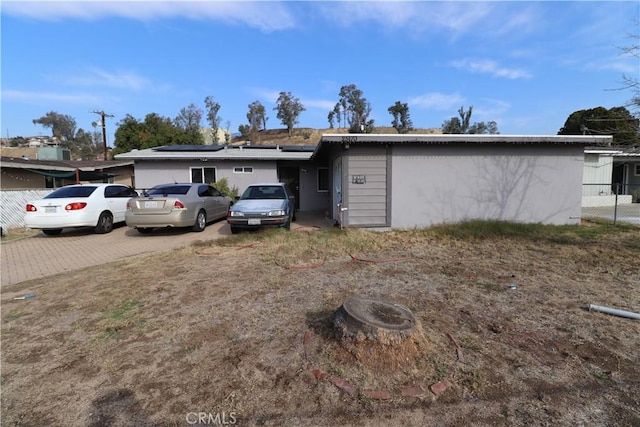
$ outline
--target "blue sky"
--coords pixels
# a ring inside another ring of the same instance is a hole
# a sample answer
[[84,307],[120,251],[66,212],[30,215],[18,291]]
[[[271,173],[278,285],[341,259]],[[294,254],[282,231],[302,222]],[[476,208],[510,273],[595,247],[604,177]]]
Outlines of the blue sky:
[[305,105],[298,127],[328,128],[327,115],[338,100],[341,86],[355,84],[371,104],[376,126],[390,126],[392,118],[386,109],[397,101],[407,102],[415,128],[438,128],[462,106],[474,106],[472,121],[496,121],[501,134],[556,134],[568,116],[575,110],[626,105],[632,95],[629,90],[619,90],[623,75],[639,77],[640,59],[622,55],[621,47],[637,44],[640,13],[639,1],[602,1],[544,2],[326,1],[283,2],[153,1],[4,1],[1,5],[1,137],[48,135],[51,131],[31,122],[51,111],[75,117],[78,127],[89,130],[98,116],[91,111],[104,111],[115,116],[107,120],[110,147],[119,121],[129,114],[142,121],[149,112],[172,118],[191,103],[204,110],[204,98],[212,95],[221,106],[222,128],[229,122],[232,132],[247,121],[248,104],[260,100],[268,114],[267,128],[283,128],[273,109],[280,91],[290,92]]

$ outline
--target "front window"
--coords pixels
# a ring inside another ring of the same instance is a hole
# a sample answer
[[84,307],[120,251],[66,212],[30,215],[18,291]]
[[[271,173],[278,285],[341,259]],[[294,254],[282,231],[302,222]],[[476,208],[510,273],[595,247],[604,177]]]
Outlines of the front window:
[[328,168],[318,168],[317,173],[317,191],[320,192],[328,192],[329,188],[329,173]]
[[216,171],[214,167],[195,167],[191,169],[191,183],[216,183]]
[[234,173],[253,173],[253,167],[248,166],[245,166],[241,167],[234,167]]
[[61,187],[64,185],[64,180],[61,178],[53,177],[49,176],[45,176],[45,188],[51,188],[53,189]]

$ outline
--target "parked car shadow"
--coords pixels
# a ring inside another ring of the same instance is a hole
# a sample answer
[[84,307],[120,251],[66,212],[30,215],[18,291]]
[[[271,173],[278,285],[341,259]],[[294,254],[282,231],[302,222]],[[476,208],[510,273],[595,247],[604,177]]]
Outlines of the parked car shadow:
[[[31,237],[36,238],[49,238],[47,239],[57,238],[74,237],[90,235],[96,235],[95,227],[78,227],[76,228],[63,228],[60,234],[56,235],[46,235],[40,230],[36,230],[40,232]],[[113,229],[114,230],[125,227],[127,225],[123,222],[114,224]]]

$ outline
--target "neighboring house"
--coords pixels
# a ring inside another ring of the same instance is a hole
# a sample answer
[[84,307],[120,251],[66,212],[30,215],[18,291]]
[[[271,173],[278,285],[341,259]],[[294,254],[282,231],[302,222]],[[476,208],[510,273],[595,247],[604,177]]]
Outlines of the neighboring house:
[[[623,149],[588,147],[585,152],[583,183],[583,207],[613,206],[616,202],[620,204],[640,203],[640,150],[632,148]],[[611,197],[617,194],[617,198]]]
[[605,145],[611,142],[611,136],[548,136],[392,134],[324,134],[316,147],[243,146],[182,146],[160,147],[121,154],[115,158],[135,161],[136,187],[140,189],[166,182],[212,182],[224,177],[241,191],[252,183],[268,181],[286,181],[296,193],[297,206],[300,211],[325,212],[345,227],[388,228],[410,228],[475,219],[486,219],[555,224],[575,224],[580,222],[581,212],[584,154],[585,146]]
[[119,183],[127,185],[133,185],[133,161],[85,161],[63,160],[42,160],[25,157],[4,157],[0,158],[0,190],[52,189],[79,182],[106,182]]
[[623,150],[613,155],[613,176],[612,180],[614,184],[619,184],[618,190],[620,194],[627,195],[631,195],[633,203],[640,203],[640,148],[631,148]]

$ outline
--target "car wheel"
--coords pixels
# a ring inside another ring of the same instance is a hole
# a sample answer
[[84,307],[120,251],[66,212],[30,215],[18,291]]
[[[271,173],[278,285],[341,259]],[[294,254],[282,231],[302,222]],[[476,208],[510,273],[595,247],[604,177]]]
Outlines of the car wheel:
[[141,234],[149,234],[154,229],[150,228],[137,228],[136,230]]
[[240,231],[240,229],[236,227],[232,226],[230,226],[231,232],[233,234],[238,234]]
[[193,231],[197,232],[201,232],[205,229],[206,225],[206,213],[202,210],[200,210],[197,215],[195,224],[192,228]]
[[43,229],[42,232],[46,235],[52,236],[54,235],[58,235],[61,233],[62,229]]
[[291,220],[290,220],[285,224],[284,228],[287,230],[290,230],[291,228]]
[[98,234],[103,234],[110,233],[113,229],[114,224],[113,221],[113,216],[109,211],[101,213],[96,227],[95,228],[95,232]]

